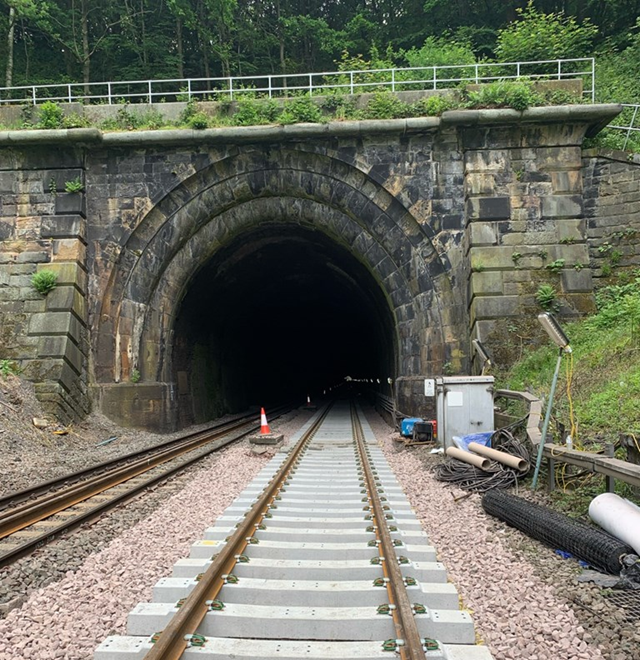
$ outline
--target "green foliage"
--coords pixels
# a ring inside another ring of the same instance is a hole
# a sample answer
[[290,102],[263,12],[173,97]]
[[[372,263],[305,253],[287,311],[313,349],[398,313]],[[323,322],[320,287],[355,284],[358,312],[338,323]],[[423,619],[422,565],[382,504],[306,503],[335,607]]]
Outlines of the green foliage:
[[133,384],[138,383],[141,379],[141,375],[139,370],[135,369],[133,369],[130,376],[130,380]]
[[402,55],[409,67],[422,67],[473,64],[476,62],[476,56],[468,44],[449,38],[430,36],[424,42],[420,48],[415,47],[403,52]]
[[466,107],[473,108],[493,108],[510,107],[519,111],[525,111],[529,106],[545,104],[544,96],[536,91],[532,83],[526,80],[513,81],[499,80],[492,83],[480,86],[477,91],[465,90],[463,96]]
[[281,109],[277,101],[270,99],[256,99],[244,97],[237,102],[237,107],[236,111],[231,118],[233,124],[239,126],[259,125],[275,123],[281,113]]
[[205,113],[200,111],[201,112],[197,112],[190,117],[188,121],[188,125],[192,128],[198,130],[202,130],[208,128],[209,124],[209,118]]
[[444,112],[455,108],[459,106],[459,102],[450,95],[446,94],[441,95],[439,94],[422,99],[411,106],[411,114],[421,116],[440,116]]
[[393,119],[406,117],[410,115],[410,110],[408,104],[399,99],[398,96],[388,91],[376,91],[370,100],[363,114],[363,119]]
[[80,176],[79,176],[74,179],[65,182],[65,192],[70,193],[78,193],[84,191],[84,185],[82,180]]
[[[596,293],[597,313],[579,322],[565,325],[566,334],[570,338],[574,357],[572,394],[580,435],[598,432],[616,440],[618,432],[626,432],[637,427],[640,411],[640,270],[636,270],[627,282],[602,288]],[[522,390],[528,389],[539,395],[545,395],[549,388],[557,356],[557,348],[542,338],[543,347],[529,352],[523,359],[511,367],[508,373],[501,376],[501,386]],[[567,360],[565,356],[565,366],[561,371],[555,403],[555,416],[568,425],[568,401],[566,393]]]
[[308,96],[302,96],[287,101],[280,117],[280,122],[284,124],[301,123],[320,123],[322,120],[322,114],[318,105]]
[[565,259],[559,258],[546,265],[545,268],[552,271],[552,272],[557,273],[563,269],[565,265]]
[[63,123],[63,111],[57,103],[51,101],[47,101],[38,107],[38,114],[39,118],[38,123],[38,128],[45,129],[57,129],[62,127]]
[[186,106],[182,111],[180,115],[180,122],[184,124],[188,124],[192,118],[198,111],[198,104],[195,98],[192,98],[186,102]]
[[85,128],[90,126],[91,124],[90,120],[85,116],[81,114],[77,113],[71,113],[64,117],[62,121],[62,127],[68,129],[81,128]]
[[31,283],[34,289],[43,296],[46,296],[50,291],[54,289],[57,283],[57,274],[47,269],[36,272],[31,279]]
[[516,9],[519,19],[498,31],[496,53],[498,60],[507,62],[575,58],[583,57],[591,53],[592,43],[597,33],[597,28],[587,18],[580,23],[572,16],[568,16],[563,13],[551,13],[547,14],[537,11],[533,4],[533,0],[530,0],[525,8]]
[[19,367],[14,361],[7,359],[0,359],[0,374],[5,379],[11,375],[18,375],[21,373],[21,369]]
[[558,307],[557,293],[554,287],[548,284],[542,284],[538,289],[535,296],[537,302],[544,311],[556,311]]

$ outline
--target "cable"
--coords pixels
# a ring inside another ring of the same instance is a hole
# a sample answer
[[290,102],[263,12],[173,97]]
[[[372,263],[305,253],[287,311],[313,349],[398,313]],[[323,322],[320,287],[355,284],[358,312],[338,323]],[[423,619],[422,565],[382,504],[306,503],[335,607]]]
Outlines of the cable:
[[[487,470],[483,470],[455,459],[450,459],[434,468],[434,475],[437,480],[452,484],[464,490],[476,492],[486,492],[495,488],[506,488],[517,484],[518,479],[523,478],[528,473],[521,473],[509,467],[495,461],[491,461]],[[530,463],[530,453],[524,444],[518,441],[509,430],[519,424],[524,420],[519,420],[512,424],[496,431],[491,437],[491,446],[496,449],[524,459]]]

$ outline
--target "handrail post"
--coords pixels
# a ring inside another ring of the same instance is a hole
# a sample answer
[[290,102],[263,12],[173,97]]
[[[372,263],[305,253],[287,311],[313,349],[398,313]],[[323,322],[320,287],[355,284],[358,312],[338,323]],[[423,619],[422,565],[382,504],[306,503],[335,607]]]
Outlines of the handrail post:
[[437,88],[437,81],[436,72],[436,68],[434,65],[433,70],[433,90],[436,90]]
[[349,72],[350,76],[350,91],[351,95],[354,95],[354,88],[353,71],[351,71]]
[[272,97],[272,77],[270,74],[268,77],[268,93],[270,100]]
[[71,103],[72,103],[72,91],[71,84],[68,84],[68,102]]
[[623,146],[623,151],[625,150],[634,126],[638,110],[640,106],[636,105],[630,122],[627,130],[627,134]]
[[475,82],[477,86],[479,83],[479,67],[478,63],[476,63],[474,69],[475,67]]
[[591,91],[592,103],[595,103],[595,58],[591,58]]
[[313,78],[313,74],[310,73],[308,77],[309,79],[309,92],[310,98],[313,94],[313,81],[312,83]]
[[188,101],[191,101],[192,92],[191,81],[192,83],[191,79],[189,79],[187,80],[188,86],[187,84],[188,96]]
[[392,92],[395,92],[395,73],[396,69],[394,67],[391,71],[391,78]]
[[112,85],[110,81],[108,84],[107,82],[108,92],[108,104],[111,105],[112,105]]
[[557,68],[558,76],[558,80],[561,80],[562,78],[561,72],[562,70],[562,63],[561,65],[562,60],[559,59],[557,62]]
[[516,77],[519,78],[520,78],[521,75],[520,70],[520,64],[522,64],[518,61],[516,64]]
[[153,103],[152,86],[152,82],[150,79],[148,82],[148,103],[151,104]]
[[37,105],[37,100],[36,87],[34,86],[32,86],[32,102],[34,106]]
[[233,100],[233,78],[231,77],[229,77],[229,89],[230,99]]

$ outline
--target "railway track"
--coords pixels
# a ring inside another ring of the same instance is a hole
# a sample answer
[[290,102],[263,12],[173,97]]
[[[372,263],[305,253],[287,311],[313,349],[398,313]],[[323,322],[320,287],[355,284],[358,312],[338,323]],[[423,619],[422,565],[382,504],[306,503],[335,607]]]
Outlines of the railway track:
[[199,541],[192,544],[190,557],[176,562],[172,577],[163,578],[154,586],[154,602],[139,604],[129,615],[127,636],[110,636],[95,651],[94,660],[167,660],[181,658],[285,660],[372,660],[397,657],[407,660],[492,660],[487,648],[475,643],[474,625],[468,613],[459,610],[459,598],[389,467],[367,423],[357,409],[344,402],[319,412],[290,442],[296,444],[290,452],[277,454]]
[[[170,476],[210,454],[258,429],[256,413],[237,417],[227,422],[122,456],[0,498],[0,567],[5,566],[28,554],[77,526],[95,519],[110,509],[132,498],[143,490],[164,480]],[[291,407],[281,407],[270,412],[272,420],[289,411]]]

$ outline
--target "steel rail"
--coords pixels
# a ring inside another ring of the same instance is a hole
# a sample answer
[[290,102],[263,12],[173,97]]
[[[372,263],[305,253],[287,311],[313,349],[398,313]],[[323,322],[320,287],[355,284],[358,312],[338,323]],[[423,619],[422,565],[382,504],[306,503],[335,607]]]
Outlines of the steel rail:
[[[5,551],[0,550],[0,568],[9,565],[24,556],[54,540],[61,534],[97,518],[110,509],[131,499],[143,490],[164,480],[208,455],[225,447],[254,431],[257,427],[253,425],[250,429],[235,437],[219,440],[215,446],[208,448],[180,463],[138,484],[124,492],[114,496],[106,502],[100,503],[88,510],[62,522],[58,525],[45,531],[37,536],[26,540],[9,550]],[[197,447],[190,449],[194,451]]]
[[[0,496],[0,508],[6,508],[14,502],[36,497],[57,487],[63,487],[71,480],[77,481],[98,471],[107,469],[121,463],[176,444],[192,438],[197,438],[214,431],[233,430],[232,425],[239,421],[257,417],[258,412],[239,415],[228,421],[216,424],[202,430],[194,432],[169,440],[111,459],[93,465],[34,485],[27,488]],[[271,411],[267,411],[270,416],[282,414],[282,410],[290,410],[289,406],[282,406]]]
[[179,660],[188,644],[188,636],[195,633],[209,610],[208,603],[214,600],[224,585],[226,576],[231,573],[239,558],[267,514],[291,472],[296,466],[300,456],[326,417],[332,406],[328,406],[295,446],[280,469],[265,488],[262,494],[245,516],[244,520],[219,553],[213,557],[212,563],[166,627],[159,635],[150,651],[145,656],[145,660]]
[[399,655],[404,660],[427,660],[422,639],[418,630],[413,609],[408,596],[382,503],[378,494],[373,471],[370,465],[364,441],[364,436],[358,414],[352,403],[351,413],[354,435],[363,470],[368,497],[372,511],[372,516],[375,532],[380,542],[378,546],[391,605],[395,606],[392,612],[394,622],[399,643]]

